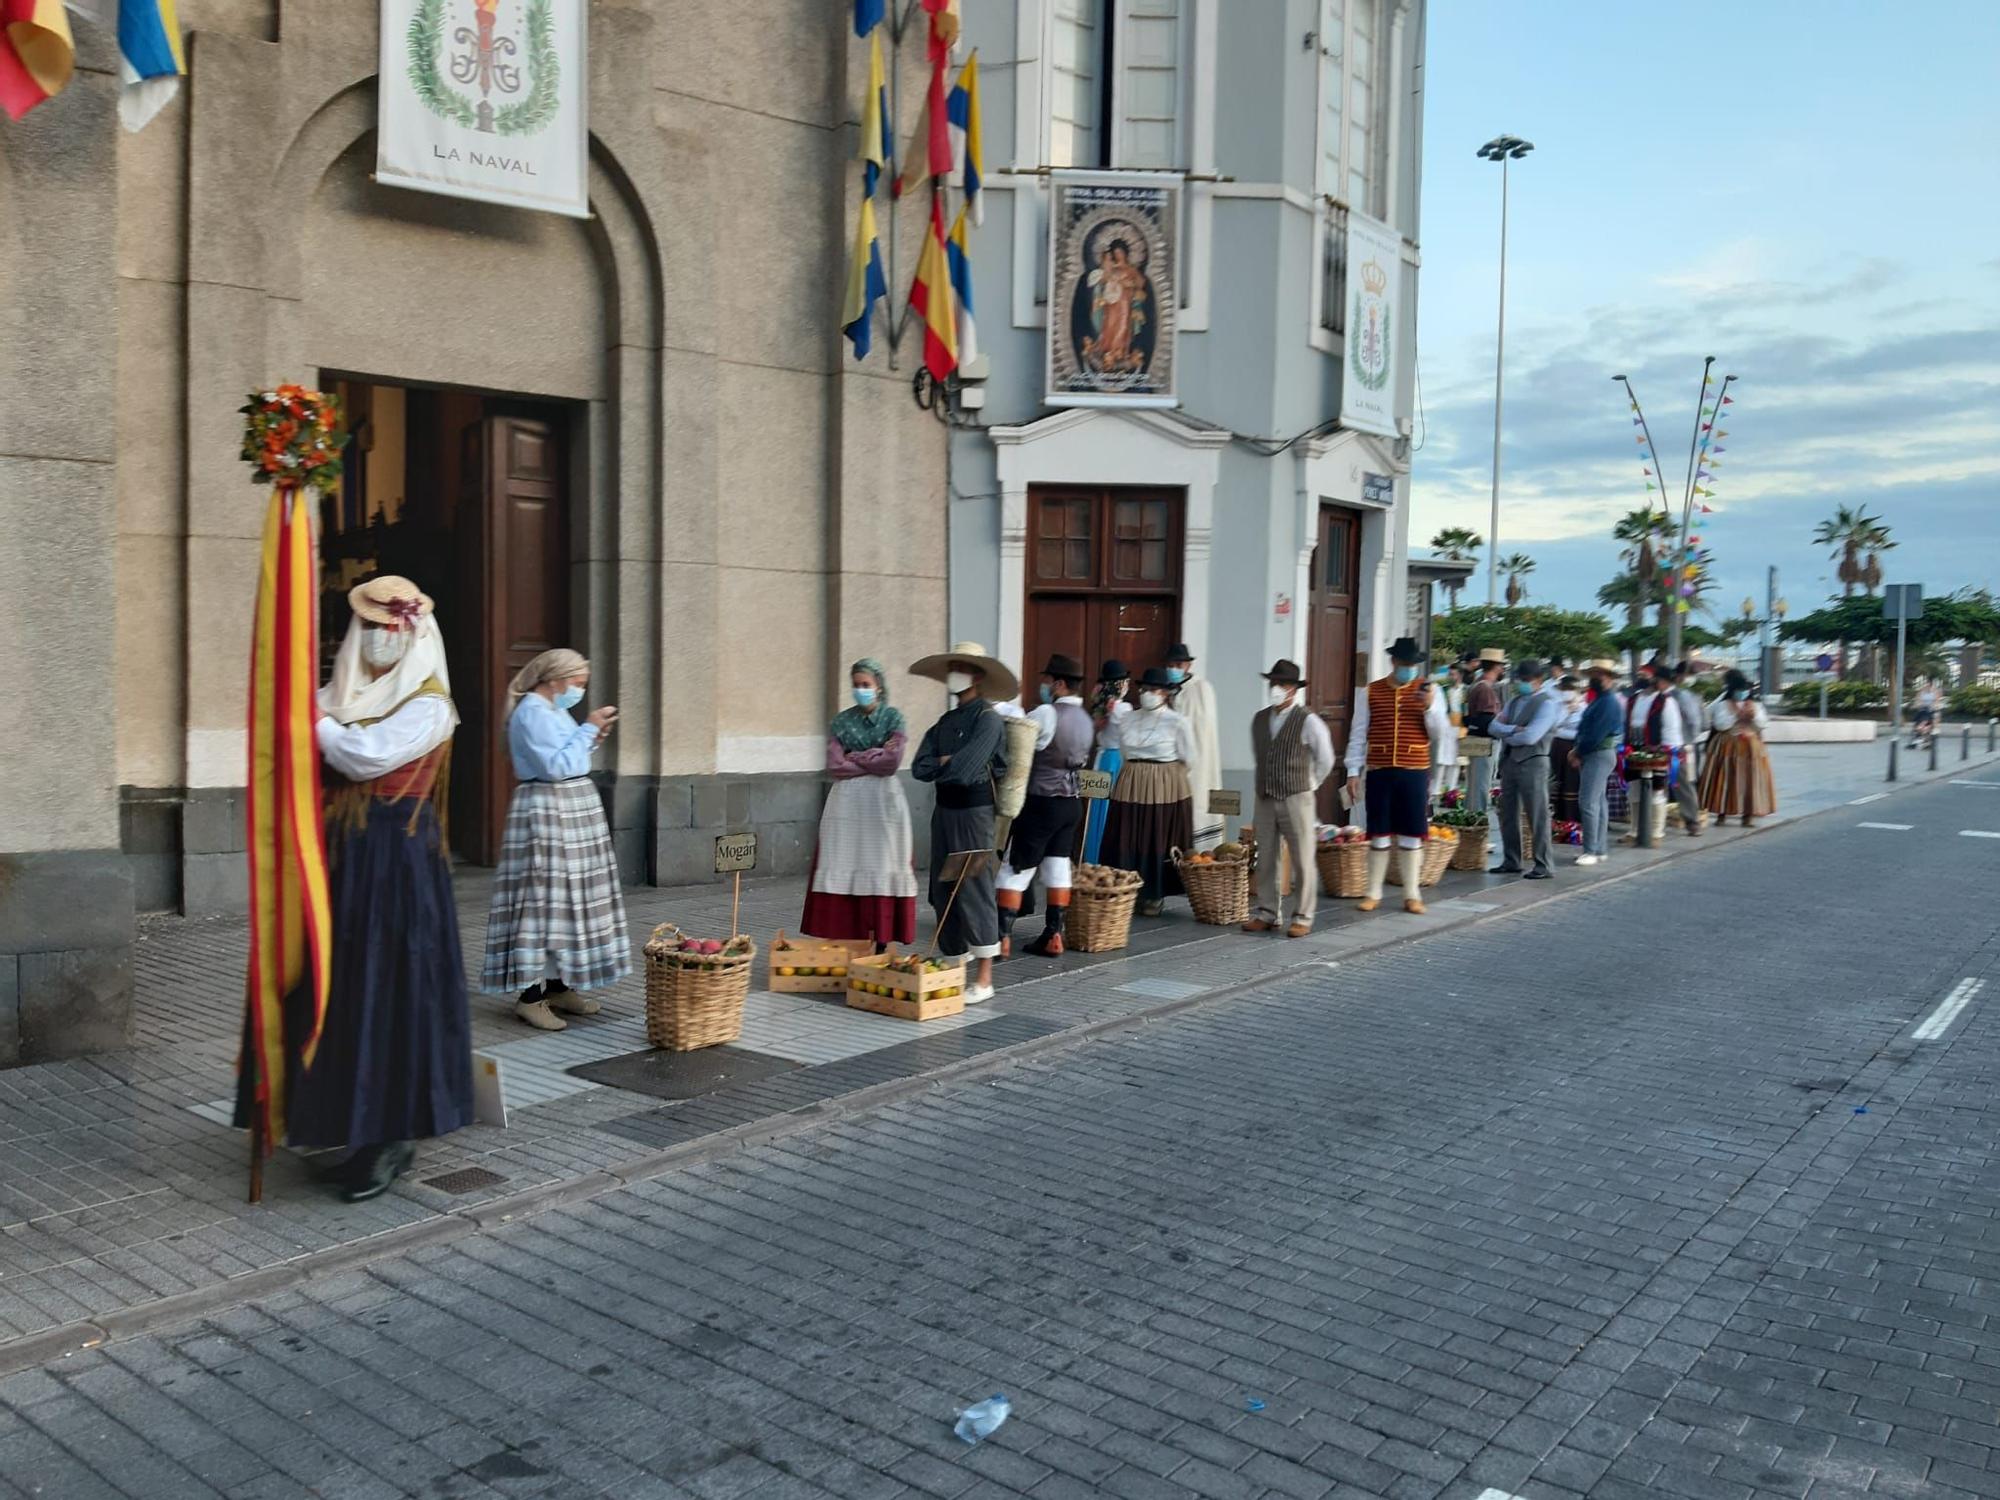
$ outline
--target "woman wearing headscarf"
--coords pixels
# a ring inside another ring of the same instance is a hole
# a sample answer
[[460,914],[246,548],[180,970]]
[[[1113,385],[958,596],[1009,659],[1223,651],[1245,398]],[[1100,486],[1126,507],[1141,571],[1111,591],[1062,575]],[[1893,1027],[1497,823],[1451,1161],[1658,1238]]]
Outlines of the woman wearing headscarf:
[[870,939],[878,947],[915,942],[917,881],[913,866],[911,825],[907,801],[899,777],[908,736],[903,715],[890,705],[886,672],[880,660],[866,656],[852,664],[849,689],[853,702],[831,720],[826,747],[826,771],[834,781],[822,812],[811,880],[800,926],[804,934],[829,940]]
[[1706,710],[1711,733],[1700,783],[1701,807],[1716,816],[1719,826],[1731,816],[1740,816],[1746,828],[1757,818],[1776,811],[1775,785],[1763,734],[1769,719],[1761,703],[1753,696],[1751,683],[1745,674],[1732,668],[1725,676],[1724,693]]
[[508,739],[516,785],[510,808],[490,911],[481,986],[486,992],[517,993],[516,1016],[531,1027],[553,1031],[567,1029],[561,1014],[594,1015],[600,1003],[577,993],[610,985],[630,973],[630,940],[615,859],[600,794],[588,774],[592,755],[616,722],[617,708],[606,704],[577,723],[571,712],[582,700],[590,679],[590,663],[573,649],[543,651],[524,666],[509,685]]
[[[349,1201],[365,1201],[385,1192],[414,1159],[414,1139],[448,1134],[473,1120],[470,1020],[443,816],[453,732],[458,722],[433,602],[403,577],[379,577],[350,592],[353,619],[335,660],[331,681],[317,696],[316,740],[326,769],[323,785],[331,915],[331,976],[323,1027],[312,1060],[288,1055],[286,1136],[294,1148],[351,1148],[352,1154],[329,1178]],[[287,1019],[287,1036],[308,1035],[310,1017]],[[310,1005],[300,990],[287,998],[288,1009]],[[238,1124],[249,1118],[239,1089]]]

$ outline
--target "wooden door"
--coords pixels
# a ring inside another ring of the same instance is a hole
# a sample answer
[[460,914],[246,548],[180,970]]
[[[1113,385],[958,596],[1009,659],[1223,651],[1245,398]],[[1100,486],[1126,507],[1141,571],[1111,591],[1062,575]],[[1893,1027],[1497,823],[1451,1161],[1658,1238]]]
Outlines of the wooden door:
[[[1337,756],[1344,758],[1356,691],[1356,633],[1361,521],[1360,512],[1324,504],[1320,509],[1318,539],[1311,566],[1311,585],[1307,600],[1309,705],[1327,722]],[[1338,772],[1321,787],[1318,810],[1322,822],[1347,822],[1347,816],[1339,805],[1337,792],[1345,774]]]
[[1025,700],[1033,701],[1040,669],[1054,652],[1076,656],[1092,679],[1105,659],[1126,661],[1136,680],[1146,667],[1161,664],[1179,629],[1182,498],[1177,492],[1039,487],[1031,491],[1023,677]]

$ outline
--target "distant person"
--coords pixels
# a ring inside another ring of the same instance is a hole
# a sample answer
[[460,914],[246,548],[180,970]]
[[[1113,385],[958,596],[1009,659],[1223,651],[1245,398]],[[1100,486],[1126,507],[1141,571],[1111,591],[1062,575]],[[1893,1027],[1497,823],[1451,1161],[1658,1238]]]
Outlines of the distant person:
[[1709,723],[1716,732],[1702,777],[1700,790],[1702,805],[1717,817],[1719,826],[1731,816],[1740,816],[1745,827],[1776,811],[1775,787],[1763,733],[1769,722],[1764,706],[1753,696],[1747,676],[1733,669],[1725,675],[1725,693],[1710,708]]
[[[1679,753],[1692,729],[1685,725],[1672,689],[1673,673],[1666,663],[1656,660],[1642,667],[1627,714],[1626,739],[1628,750],[1664,752],[1669,756],[1669,783],[1678,772]],[[1650,807],[1634,807],[1635,831],[1623,841],[1636,843],[1637,817],[1648,817],[1652,843],[1657,844],[1664,836],[1668,792],[1663,788],[1653,793]]]
[[1062,957],[1074,879],[1072,862],[1082,810],[1077,775],[1091,757],[1095,731],[1080,696],[1085,683],[1085,668],[1073,658],[1059,653],[1051,656],[1043,671],[1039,689],[1041,701],[1028,717],[1036,724],[1035,748],[1022,813],[1014,820],[998,882],[999,918],[1003,956],[1011,952],[1012,929],[1022,909],[1024,895],[1039,873],[1048,903],[1042,934],[1025,951],[1046,957]]
[[1403,637],[1390,645],[1391,674],[1370,682],[1357,697],[1347,753],[1349,800],[1362,796],[1369,843],[1366,893],[1356,909],[1373,912],[1382,901],[1393,845],[1403,886],[1405,910],[1415,915],[1425,912],[1420,880],[1423,848],[1429,837],[1428,789],[1431,761],[1449,748],[1455,738],[1441,694],[1421,678],[1423,650],[1413,638]]
[[1609,797],[1623,731],[1625,704],[1616,690],[1618,664],[1605,658],[1591,661],[1587,670],[1588,688],[1584,708],[1576,723],[1569,758],[1576,767],[1582,850],[1575,862],[1580,866],[1595,866],[1606,856]]
[[1192,795],[1187,766],[1194,749],[1187,721],[1168,704],[1174,683],[1163,667],[1153,667],[1142,675],[1138,709],[1116,720],[1117,744],[1124,762],[1113,790],[1102,849],[1103,864],[1137,872],[1143,879],[1139,911],[1148,917],[1162,914],[1166,899],[1183,893],[1183,885],[1171,854],[1191,847],[1193,829]]
[[1195,673],[1195,659],[1189,646],[1178,642],[1170,647],[1165,660],[1168,676],[1174,680],[1173,708],[1188,722],[1192,754],[1188,769],[1192,794],[1195,849],[1208,849],[1221,842],[1225,829],[1223,816],[1209,812],[1210,792],[1219,788],[1221,765],[1217,703],[1213,684]]
[[1706,721],[1706,708],[1693,686],[1698,678],[1692,661],[1683,661],[1673,668],[1673,694],[1685,732],[1674,784],[1674,800],[1684,828],[1691,837],[1700,834],[1703,821],[1698,792],[1699,776],[1698,749],[1701,739],[1700,728]]
[[1252,872],[1252,911],[1242,930],[1254,933],[1269,932],[1280,925],[1279,848],[1290,850],[1294,913],[1286,935],[1297,939],[1311,934],[1318,898],[1315,790],[1334,769],[1334,749],[1326,722],[1304,702],[1302,673],[1294,662],[1281,659],[1264,675],[1270,702],[1253,716],[1250,729],[1256,798],[1253,819],[1257,848],[1264,854]]
[[[1525,878],[1538,880],[1552,878],[1551,807],[1549,792],[1549,749],[1561,708],[1553,692],[1546,690],[1546,668],[1531,658],[1515,667],[1514,697],[1488,729],[1500,752],[1500,816],[1503,861],[1492,873],[1524,874]],[[1531,868],[1523,866],[1523,816],[1531,830]]]
[[1552,666],[1553,689],[1562,708],[1550,749],[1550,775],[1553,819],[1560,824],[1580,822],[1579,799],[1579,767],[1572,760],[1577,728],[1586,705],[1581,684],[1577,676],[1566,673],[1557,678]]
[[1467,740],[1460,750],[1468,764],[1468,809],[1475,813],[1485,813],[1490,805],[1495,769],[1491,752],[1487,727],[1504,706],[1500,684],[1505,668],[1505,653],[1497,648],[1483,648],[1476,657],[1474,677],[1466,691],[1464,717]]
[[890,945],[915,941],[917,882],[913,864],[913,831],[907,801],[899,776],[907,743],[907,724],[901,712],[890,704],[886,672],[881,660],[865,656],[851,664],[848,688],[851,704],[832,717],[825,746],[825,767],[832,784],[822,811],[800,932],[831,941],[867,940],[880,952]]
[[[1110,659],[1102,663],[1095,691],[1088,706],[1095,729],[1095,754],[1092,767],[1111,776],[1114,783],[1122,764],[1122,754],[1114,737],[1117,720],[1134,711],[1129,698],[1131,671],[1122,660]],[[1108,814],[1108,798],[1091,800],[1086,817],[1084,861],[1091,864],[1099,863],[1103,833]]]
[[1915,698],[1913,710],[1913,729],[1915,740],[1928,741],[1934,734],[1941,704],[1941,695],[1935,681],[1926,679],[1920,687]]

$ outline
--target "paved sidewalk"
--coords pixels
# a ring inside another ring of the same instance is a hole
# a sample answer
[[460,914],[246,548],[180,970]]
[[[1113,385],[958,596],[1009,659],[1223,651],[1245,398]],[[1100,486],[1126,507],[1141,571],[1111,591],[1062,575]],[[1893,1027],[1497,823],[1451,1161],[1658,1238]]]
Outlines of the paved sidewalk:
[[[604,1014],[553,1037],[530,1032],[494,997],[475,998],[475,1045],[503,1062],[511,1106],[508,1129],[479,1125],[423,1147],[414,1174],[375,1204],[343,1206],[310,1182],[305,1163],[281,1151],[268,1173],[264,1206],[244,1204],[245,1138],[219,1121],[217,1105],[230,1094],[245,937],[241,922],[162,920],[145,925],[137,959],[141,1044],[120,1055],[0,1072],[0,1369],[34,1362],[45,1350],[168,1317],[198,1301],[276,1285],[341,1258],[357,1261],[656,1174],[671,1164],[921,1089],[939,1077],[983,1068],[1291,971],[1337,963],[1373,947],[1505,914],[1747,837],[1735,827],[1649,851],[1619,850],[1605,866],[1537,884],[1450,873],[1421,919],[1390,909],[1364,918],[1343,901],[1324,905],[1320,931],[1309,941],[1256,940],[1173,917],[1144,926],[1129,952],[1002,964],[996,1001],[950,1023],[919,1028],[807,997],[752,996],[740,1050],[780,1064],[782,1072],[671,1102],[577,1078],[569,1068],[643,1048],[643,986],[638,976],[608,994]],[[1778,752],[1782,822],[1882,790],[1876,746],[1807,746]],[[636,939],[668,917],[692,932],[721,932],[729,920],[726,888],[628,892]],[[743,925],[762,941],[795,923],[802,899],[797,881],[747,883]],[[481,953],[489,876],[473,872],[459,882],[467,961]],[[1968,769],[1941,759],[1940,779]]]

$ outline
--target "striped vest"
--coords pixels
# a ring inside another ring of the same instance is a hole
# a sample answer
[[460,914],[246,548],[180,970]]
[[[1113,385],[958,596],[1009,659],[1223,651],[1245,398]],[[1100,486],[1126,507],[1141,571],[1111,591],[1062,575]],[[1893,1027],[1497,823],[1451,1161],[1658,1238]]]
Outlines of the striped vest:
[[1269,708],[1260,711],[1253,720],[1252,733],[1257,793],[1260,798],[1278,800],[1312,790],[1310,757],[1304,738],[1303,726],[1309,709],[1300,702],[1288,712],[1283,723],[1274,734],[1271,725],[1273,710]]
[[1427,770],[1431,767],[1431,745],[1425,719],[1426,685],[1421,678],[1404,687],[1397,685],[1392,677],[1383,677],[1368,684],[1369,721],[1367,767]]

